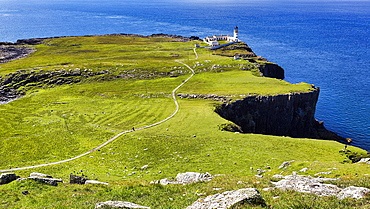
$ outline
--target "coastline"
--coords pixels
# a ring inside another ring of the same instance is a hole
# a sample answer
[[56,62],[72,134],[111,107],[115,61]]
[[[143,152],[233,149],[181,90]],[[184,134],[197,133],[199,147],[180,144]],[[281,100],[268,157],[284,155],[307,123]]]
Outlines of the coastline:
[[[314,113],[316,108],[316,104],[318,99],[318,91],[314,101],[305,101],[309,103],[311,102],[315,103],[309,107],[310,111],[313,109],[313,113],[309,113],[310,117],[308,127],[299,126],[304,129],[313,129],[316,131],[309,131],[309,133],[299,130],[293,130],[297,132],[303,133],[301,134],[280,133],[280,131],[255,131],[255,127],[251,129],[245,127],[245,133],[258,133],[285,136],[290,136],[300,138],[304,137],[313,138],[326,139],[350,143],[352,139],[341,137],[325,128],[322,122],[317,121],[314,117]],[[3,53],[3,59],[0,59],[0,63],[3,63],[22,58],[36,51],[34,49],[25,47],[25,45],[35,45],[42,44],[44,40],[52,38],[64,38],[62,37],[51,37],[49,38],[36,38],[19,40],[15,43],[5,42],[0,42]],[[145,38],[158,37],[175,39],[180,42],[186,42],[194,40],[200,40],[199,38],[194,36],[190,37],[184,37],[176,35],[158,34],[153,34],[148,36],[133,34],[109,34],[105,35],[91,35],[83,36],[81,37],[110,36],[133,37]],[[0,104],[6,104],[22,97],[23,93],[19,92],[13,87],[8,85],[5,89],[4,86],[0,86]],[[271,64],[258,69],[263,77],[270,77],[280,79],[284,78],[284,70],[279,66],[275,64]],[[236,120],[231,117],[221,113],[221,109],[229,106],[229,104],[225,103],[215,111],[221,116],[236,123],[237,125],[246,127],[241,124],[255,124],[255,119],[248,117],[251,120],[244,121]],[[23,79],[28,79],[33,76],[35,81],[39,77],[45,77],[45,75],[43,74],[36,76],[32,70],[27,76],[20,76],[25,78]],[[291,120],[295,122],[303,124],[301,120],[307,120],[298,117],[298,119]],[[58,76],[71,75],[67,72],[63,72]],[[268,118],[275,117],[276,113],[270,113]],[[267,101],[274,102],[275,99],[264,98]],[[298,110],[290,110],[293,112],[302,111],[301,106]],[[258,97],[249,97],[243,99],[246,100],[256,98]],[[59,85],[63,84],[67,84],[68,82],[55,83]],[[291,96],[282,100],[290,101]],[[244,111],[240,109],[236,111],[239,114]],[[279,122],[278,122],[268,126],[276,126]],[[296,124],[291,124],[290,130]],[[98,74],[92,74],[88,76],[94,76]],[[246,115],[252,115],[249,111]],[[232,110],[233,113],[231,115],[235,114],[235,110]],[[8,78],[10,81],[14,78]],[[260,110],[265,111],[270,108],[265,108],[266,110]],[[266,122],[262,122],[261,124],[266,124]],[[59,75],[51,75],[55,77]],[[5,81],[5,83],[9,83],[9,81]],[[285,95],[277,95],[281,97]],[[70,36],[73,37],[80,37],[78,36]],[[18,71],[13,74],[19,73]],[[0,82],[4,82],[1,79]],[[80,82],[78,80],[74,82]]]

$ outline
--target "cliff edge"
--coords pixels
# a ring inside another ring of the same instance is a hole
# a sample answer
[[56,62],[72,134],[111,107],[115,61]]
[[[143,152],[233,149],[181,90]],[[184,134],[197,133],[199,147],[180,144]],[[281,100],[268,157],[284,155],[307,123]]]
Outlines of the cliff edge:
[[214,111],[222,117],[233,122],[239,126],[244,133],[253,133],[283,136],[288,136],[298,138],[309,138],[324,139],[350,142],[351,140],[339,136],[333,132],[326,130],[322,122],[318,122],[314,117],[320,89],[316,87],[313,91],[305,93],[296,93],[280,95],[264,96],[249,96],[231,103],[225,103],[217,107]]

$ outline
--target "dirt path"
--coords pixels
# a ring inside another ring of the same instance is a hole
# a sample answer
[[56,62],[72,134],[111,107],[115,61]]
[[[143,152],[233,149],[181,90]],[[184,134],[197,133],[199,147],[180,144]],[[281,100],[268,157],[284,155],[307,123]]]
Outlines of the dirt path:
[[[196,48],[193,49],[193,50],[195,54],[196,58],[194,59],[198,59],[198,53],[196,52]],[[188,66],[187,66],[188,68],[190,67]],[[182,64],[183,64],[183,63],[182,62]]]
[[[160,124],[165,122],[170,119],[176,115],[179,109],[179,105],[177,101],[176,95],[176,91],[194,76],[195,72],[194,71],[191,67],[184,63],[180,61],[177,60],[175,61],[185,66],[189,69],[191,70],[192,74],[178,86],[172,91],[172,97],[176,106],[176,108],[174,112],[168,117],[163,120],[160,121],[150,125],[135,129],[124,131],[111,138],[107,141],[95,148],[87,152],[77,156],[65,160],[54,162],[37,165],[24,167],[10,169],[0,170],[0,173],[5,172],[9,172],[28,169],[41,167],[59,164],[64,163],[75,160],[91,153],[103,147],[112,142],[124,134],[149,128]],[[197,60],[198,56],[194,48],[194,51],[196,55]]]

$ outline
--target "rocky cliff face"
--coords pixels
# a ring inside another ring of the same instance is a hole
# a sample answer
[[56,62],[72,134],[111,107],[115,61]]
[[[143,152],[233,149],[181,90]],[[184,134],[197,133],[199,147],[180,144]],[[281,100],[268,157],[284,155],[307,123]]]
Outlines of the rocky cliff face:
[[29,48],[23,47],[4,46],[0,45],[0,63],[4,63],[14,59],[18,59],[26,56],[31,53],[35,51],[35,50]]
[[279,66],[279,65],[271,63],[266,63],[266,64],[259,66],[259,70],[262,75],[262,76],[267,77],[275,78],[280,79],[284,79],[285,77],[284,73],[284,69]]
[[60,70],[46,71],[22,70],[11,73],[4,76],[0,76],[0,104],[5,103],[10,100],[20,97],[26,93],[19,89],[43,87],[58,85],[77,83],[87,79],[91,77],[105,75],[109,76],[112,73],[107,70],[95,71],[90,69],[86,69],[82,70],[77,68],[76,69]]
[[318,122],[314,117],[317,102],[319,94],[319,88],[316,88],[314,91],[305,93],[296,93],[283,95],[267,96],[249,96],[241,100],[236,101],[232,103],[225,103],[215,109],[217,113],[224,118],[231,121],[240,126],[243,132],[248,133],[253,133],[304,138],[312,138],[349,141],[350,140],[341,137],[325,129],[322,123]]

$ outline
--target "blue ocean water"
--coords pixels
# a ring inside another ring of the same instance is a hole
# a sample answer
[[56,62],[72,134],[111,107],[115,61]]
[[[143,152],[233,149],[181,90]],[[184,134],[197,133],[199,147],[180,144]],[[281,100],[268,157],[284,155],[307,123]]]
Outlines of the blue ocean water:
[[334,0],[327,1],[309,0],[258,1],[254,0],[180,0],[176,1],[164,0],[139,0],[135,1],[119,0],[106,1],[102,0],[30,0],[26,1],[14,0],[0,0],[0,41],[14,41],[21,39],[44,37],[88,35],[119,33],[130,33],[148,35],[155,33],[163,33],[187,36],[196,36],[203,37],[215,34],[231,34],[234,26],[239,26],[240,39],[249,44],[256,53],[285,68],[286,80],[293,83],[308,82],[320,87],[321,91],[316,113],[316,118],[325,122],[326,127],[344,137],[348,137],[354,140],[353,145],[370,151],[370,57],[369,53],[370,21],[370,2],[366,0],[358,1]]

